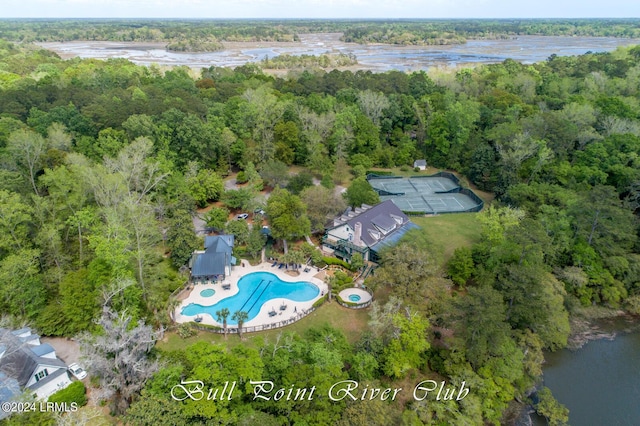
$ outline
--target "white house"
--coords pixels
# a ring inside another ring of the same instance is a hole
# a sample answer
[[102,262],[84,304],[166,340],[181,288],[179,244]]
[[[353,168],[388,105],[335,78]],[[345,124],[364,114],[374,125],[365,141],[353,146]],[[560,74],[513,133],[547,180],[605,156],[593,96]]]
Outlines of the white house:
[[427,166],[427,163],[425,159],[418,159],[420,160],[415,160],[413,166],[415,168],[417,168],[422,171],[426,170]]
[[24,391],[32,391],[38,399],[45,399],[55,392],[68,386],[71,382],[68,374],[67,365],[57,357],[54,348],[47,343],[41,344],[38,335],[32,333],[30,328],[25,328],[13,331],[0,328],[0,372],[8,379],[0,383],[0,398],[8,398],[15,393],[15,383]]

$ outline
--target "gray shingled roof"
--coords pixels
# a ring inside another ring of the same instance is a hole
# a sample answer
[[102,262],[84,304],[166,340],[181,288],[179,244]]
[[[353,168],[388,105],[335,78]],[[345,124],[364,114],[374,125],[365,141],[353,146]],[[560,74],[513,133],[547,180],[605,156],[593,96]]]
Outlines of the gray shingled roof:
[[[15,379],[9,377],[0,371],[0,403],[8,402],[17,398],[21,393],[20,387]],[[10,413],[6,411],[0,410],[0,420],[4,419],[10,415]]]
[[372,207],[363,205],[364,210],[360,209],[353,211],[348,211],[340,218],[335,222],[338,222],[334,228],[344,225],[346,222],[353,230],[356,223],[360,222],[362,226],[361,239],[368,247],[372,247],[382,241],[388,236],[392,234],[395,229],[399,229],[410,220],[390,199]]
[[31,349],[34,353],[36,355],[40,357],[55,351],[55,350],[49,343],[45,343],[43,344],[31,347]]
[[38,365],[42,365],[66,369],[66,364],[58,359],[47,358],[37,355],[32,348],[38,347],[22,343],[20,339],[13,333],[5,329],[0,329],[0,338],[7,347],[7,352],[0,360],[0,370],[9,376],[15,378],[21,387],[25,386]]

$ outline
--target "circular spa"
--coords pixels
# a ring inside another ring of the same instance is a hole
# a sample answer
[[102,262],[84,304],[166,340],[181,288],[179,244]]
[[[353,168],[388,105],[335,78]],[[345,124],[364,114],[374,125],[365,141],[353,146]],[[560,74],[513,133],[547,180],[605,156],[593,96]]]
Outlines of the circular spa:
[[362,289],[353,287],[342,290],[339,294],[340,299],[345,302],[347,307],[357,307],[362,305],[367,304],[371,301],[372,297],[368,292]]
[[205,297],[211,297],[215,294],[215,290],[213,289],[205,289],[200,292],[200,296]]

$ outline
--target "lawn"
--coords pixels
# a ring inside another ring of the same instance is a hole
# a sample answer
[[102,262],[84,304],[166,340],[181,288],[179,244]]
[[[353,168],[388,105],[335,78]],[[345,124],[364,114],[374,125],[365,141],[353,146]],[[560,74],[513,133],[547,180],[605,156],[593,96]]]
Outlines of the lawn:
[[480,241],[480,224],[477,218],[477,213],[458,213],[456,214],[446,214],[424,217],[410,217],[412,221],[422,228],[418,231],[425,235],[425,240],[429,242],[432,246],[428,249],[441,253],[445,262],[452,256],[455,249],[462,246],[470,246],[475,243]]
[[[369,319],[368,309],[358,310],[344,308],[334,301],[325,304],[309,315],[301,320],[286,327],[262,332],[248,333],[244,334],[244,344],[250,347],[257,348],[263,344],[265,340],[274,341],[278,333],[289,332],[304,333],[307,329],[327,323],[333,327],[342,330],[349,342],[353,343],[357,341],[365,330]],[[222,343],[231,348],[241,343],[237,334],[229,335],[225,342],[224,335],[202,331],[196,336],[185,339],[180,338],[175,332],[169,332],[165,334],[165,338],[156,345],[158,349],[169,351],[181,349],[199,341],[205,341],[213,343]]]
[[409,177],[416,176],[428,176],[442,171],[443,170],[428,166],[426,170],[419,171],[415,171],[413,167],[405,166],[399,166],[392,168],[386,168],[374,167],[367,169],[375,173],[377,171],[387,172],[391,172],[395,176]]

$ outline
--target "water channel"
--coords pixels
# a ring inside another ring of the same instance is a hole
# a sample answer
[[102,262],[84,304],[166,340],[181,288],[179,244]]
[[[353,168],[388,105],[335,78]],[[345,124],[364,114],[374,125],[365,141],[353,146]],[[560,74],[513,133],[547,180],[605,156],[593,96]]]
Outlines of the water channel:
[[[625,425],[640,425],[640,334],[637,330],[630,333],[616,333],[614,339],[603,339],[590,341],[577,351],[563,350],[545,355],[544,376],[544,385],[551,389],[556,399],[569,409],[569,424],[574,426]],[[628,326],[617,321],[615,325],[610,325],[610,331],[620,330]]]
[[299,55],[304,54],[317,55],[325,53],[336,53],[355,54],[359,63],[350,69],[370,69],[376,71],[399,70],[403,71],[424,70],[441,67],[452,67],[501,62],[508,58],[527,63],[543,61],[553,54],[562,56],[614,50],[618,46],[640,44],[640,40],[634,39],[596,37],[561,37],[523,36],[500,40],[471,40],[464,44],[445,46],[411,46],[363,45],[341,42],[339,33],[300,34],[301,42],[284,42],[224,43],[225,49],[219,52],[197,53],[169,52],[162,43],[113,42],[93,41],[54,43],[39,43],[44,47],[55,51],[64,58],[74,57],[106,59],[111,58],[125,58],[142,65],[184,65],[198,69],[214,65],[233,67],[284,54]]

